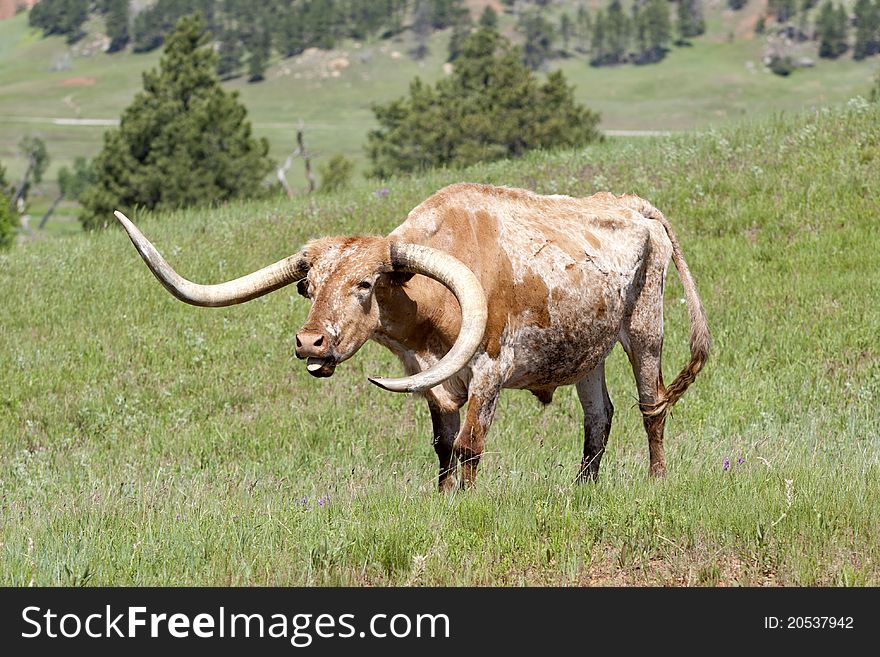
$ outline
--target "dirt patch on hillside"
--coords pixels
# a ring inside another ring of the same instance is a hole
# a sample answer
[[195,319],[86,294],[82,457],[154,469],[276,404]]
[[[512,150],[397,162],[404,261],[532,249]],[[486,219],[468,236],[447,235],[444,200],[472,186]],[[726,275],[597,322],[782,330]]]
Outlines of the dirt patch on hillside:
[[465,4],[468,8],[472,16],[478,18],[483,12],[487,6],[491,6],[496,13],[500,15],[503,13],[503,4],[498,0],[465,0]]
[[[294,58],[283,60],[273,73],[273,77],[291,76],[295,79],[316,80],[341,77],[342,73],[352,65],[352,56],[348,51],[338,50],[321,50],[317,48],[309,48]],[[365,63],[366,59],[358,61]]]
[[23,6],[29,9],[39,0],[0,0],[0,20],[4,20],[13,17],[16,13],[16,11],[19,6]]
[[761,16],[767,16],[768,12],[768,0],[758,0],[758,2],[750,2],[740,10],[736,11],[725,9],[722,13],[726,25],[732,26],[728,32],[721,37],[725,40],[731,31],[736,40],[749,40],[756,37],[755,28]]
[[96,85],[97,79],[93,77],[73,77],[65,79],[61,82],[61,86],[91,86]]

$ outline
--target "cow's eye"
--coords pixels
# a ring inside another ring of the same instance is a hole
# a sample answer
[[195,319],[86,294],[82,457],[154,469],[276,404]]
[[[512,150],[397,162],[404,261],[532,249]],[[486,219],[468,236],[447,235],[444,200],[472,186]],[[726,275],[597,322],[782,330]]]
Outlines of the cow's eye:
[[369,290],[372,288],[372,284],[368,281],[364,280],[357,283],[357,288],[361,290]]

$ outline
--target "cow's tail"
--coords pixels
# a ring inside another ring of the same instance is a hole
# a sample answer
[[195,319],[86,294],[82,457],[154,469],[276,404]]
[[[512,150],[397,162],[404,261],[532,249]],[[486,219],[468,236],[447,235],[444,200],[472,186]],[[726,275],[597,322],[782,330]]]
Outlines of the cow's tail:
[[684,368],[666,388],[665,392],[655,404],[641,408],[645,416],[652,417],[664,415],[683,395],[701,370],[708,358],[711,343],[711,339],[705,312],[696,288],[695,282],[686,262],[678,240],[669,222],[662,213],[645,200],[637,197],[626,197],[639,200],[637,210],[645,216],[661,223],[672,245],[672,259],[678,272],[683,287],[690,320],[690,360]]

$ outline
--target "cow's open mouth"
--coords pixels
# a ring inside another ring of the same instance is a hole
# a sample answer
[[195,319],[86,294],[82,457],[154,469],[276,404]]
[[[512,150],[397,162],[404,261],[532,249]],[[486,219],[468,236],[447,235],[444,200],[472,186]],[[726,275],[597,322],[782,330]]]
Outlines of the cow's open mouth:
[[321,378],[333,376],[337,362],[333,359],[323,359],[311,357],[307,359],[307,370],[312,376]]

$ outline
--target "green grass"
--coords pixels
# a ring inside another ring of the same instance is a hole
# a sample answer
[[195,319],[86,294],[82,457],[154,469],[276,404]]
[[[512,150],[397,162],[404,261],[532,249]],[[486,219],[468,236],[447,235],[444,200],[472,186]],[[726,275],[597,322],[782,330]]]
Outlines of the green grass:
[[[565,387],[545,410],[525,391],[504,392],[475,490],[444,499],[435,494],[436,464],[424,402],[373,388],[365,376],[400,372],[390,353],[370,344],[328,380],[313,380],[293,355],[293,337],[308,309],[292,287],[232,309],[195,309],[173,300],[154,280],[120,231],[27,243],[0,259],[0,584],[142,584],[691,584],[880,585],[880,375],[877,244],[880,240],[880,109],[855,101],[846,108],[772,119],[700,134],[596,147],[389,182],[390,196],[378,199],[366,182],[339,196],[230,206],[136,219],[185,276],[206,281],[233,277],[291,253],[308,238],[333,233],[388,232],[420,201],[445,183],[469,179],[581,196],[601,188],[644,195],[664,211],[676,228],[706,306],[715,344],[709,363],[667,422],[668,479],[648,481],[648,456],[629,367],[618,348],[608,362],[609,388],[617,410],[598,485],[573,485],[582,450],[581,413],[572,389]],[[677,277],[670,271],[667,294],[665,366],[667,379],[685,363],[687,322]]]
[[[857,94],[866,95],[880,63],[880,57],[863,62],[818,60],[814,68],[801,70],[786,79],[765,72],[761,61],[765,42],[743,27],[762,5],[754,0],[743,10],[732,14],[720,7],[707,7],[708,32],[690,47],[673,49],[659,65],[591,68],[582,55],[550,63],[563,70],[576,89],[577,99],[602,113],[602,129],[685,130],[841,102]],[[273,61],[262,84],[247,84],[243,77],[226,83],[227,88],[240,92],[257,135],[269,138],[272,156],[280,161],[294,148],[295,128],[301,120],[305,125],[307,145],[314,151],[316,165],[339,152],[355,160],[359,171],[367,169],[363,147],[368,130],[376,125],[370,105],[403,95],[415,74],[432,83],[441,77],[449,32],[438,32],[430,42],[430,55],[422,62],[414,62],[406,55],[412,44],[410,39],[341,44],[339,51]],[[138,54],[127,53],[72,56],[70,71],[50,71],[51,62],[71,49],[61,37],[41,38],[38,31],[29,29],[25,13],[0,23],[0,158],[13,178],[21,174],[25,163],[16,150],[22,134],[38,134],[46,140],[52,160],[46,183],[36,190],[32,214],[40,214],[54,196],[56,171],[79,155],[91,157],[100,152],[104,127],[52,125],[51,118],[117,118],[141,87],[141,72],[157,65],[160,53]],[[306,187],[301,162],[297,162],[287,177],[298,190]],[[333,77],[328,62],[343,56],[350,64]],[[501,24],[503,32],[514,35],[514,19],[504,15]],[[69,86],[64,83],[78,77],[95,83],[84,86]],[[76,209],[69,206],[61,220],[72,220]],[[729,33],[736,32],[738,40],[729,42]]]
[[814,68],[801,69],[785,79],[764,71],[762,63],[763,41],[759,39],[717,42],[709,38],[693,40],[693,46],[672,49],[663,62],[654,65],[590,68],[579,60],[565,60],[560,67],[570,82],[576,86],[576,99],[601,112],[604,129],[685,130],[762,117],[777,111],[797,111],[844,101],[855,95],[867,95],[880,61],[857,62],[847,58],[832,62],[820,60]]

